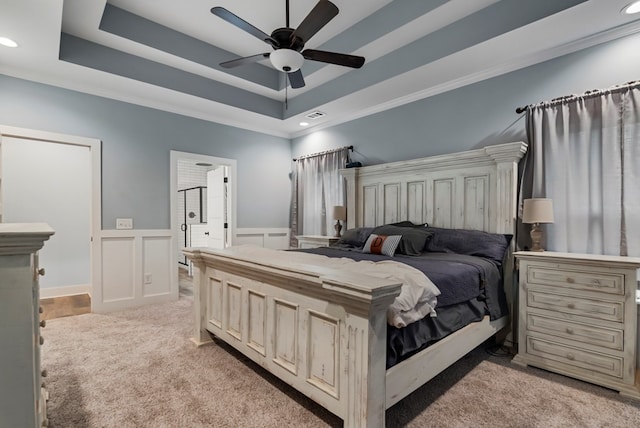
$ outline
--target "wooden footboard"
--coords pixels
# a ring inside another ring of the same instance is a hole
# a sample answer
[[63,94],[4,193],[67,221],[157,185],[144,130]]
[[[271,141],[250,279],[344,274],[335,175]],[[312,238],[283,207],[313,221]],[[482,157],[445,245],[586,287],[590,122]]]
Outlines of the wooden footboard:
[[184,253],[194,262],[195,318],[194,341],[199,345],[212,341],[209,332],[226,342],[278,377],[343,419],[348,427],[383,427],[386,407],[385,381],[386,330],[386,309],[400,292],[400,283],[378,278],[340,272],[318,266],[283,266],[255,263],[239,256],[231,250],[188,249]]

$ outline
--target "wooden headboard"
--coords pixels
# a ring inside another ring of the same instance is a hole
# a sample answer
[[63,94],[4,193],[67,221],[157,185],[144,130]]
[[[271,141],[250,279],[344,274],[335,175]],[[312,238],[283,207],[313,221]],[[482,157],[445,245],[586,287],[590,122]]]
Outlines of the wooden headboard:
[[[504,266],[504,287],[510,309],[513,314],[516,293],[514,289],[512,253],[515,245],[517,207],[518,163],[527,151],[527,144],[523,142],[513,142],[463,152],[357,168],[342,169],[341,173],[346,180],[347,192],[347,228],[374,226],[408,220],[418,224],[426,223],[436,227],[480,230],[488,232],[510,234],[514,235]],[[506,330],[504,339],[507,346],[514,345],[512,331],[516,331],[516,317],[512,317],[511,332]]]
[[518,162],[526,154],[527,146],[525,142],[513,142],[462,152],[357,168],[342,169],[341,173],[347,183],[347,228],[381,225],[406,220],[419,224],[424,223],[437,227],[471,229],[497,233],[516,233]]

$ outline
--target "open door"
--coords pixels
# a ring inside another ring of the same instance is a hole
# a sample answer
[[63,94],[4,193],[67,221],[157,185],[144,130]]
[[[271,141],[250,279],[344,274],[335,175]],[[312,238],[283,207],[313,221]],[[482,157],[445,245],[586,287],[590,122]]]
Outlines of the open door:
[[221,166],[213,170],[207,172],[207,225],[208,247],[220,249],[228,246],[227,231],[227,200],[226,193],[227,183],[227,166]]

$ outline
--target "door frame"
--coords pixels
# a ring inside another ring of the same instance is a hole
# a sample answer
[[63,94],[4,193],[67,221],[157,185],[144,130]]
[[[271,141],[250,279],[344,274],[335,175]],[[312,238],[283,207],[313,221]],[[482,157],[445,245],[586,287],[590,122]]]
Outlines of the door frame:
[[63,144],[87,147],[90,152],[91,187],[90,216],[90,259],[89,292],[91,296],[92,312],[94,309],[94,303],[102,301],[101,276],[101,231],[102,223],[101,216],[102,212],[101,203],[101,140],[93,138],[70,135],[10,126],[0,125],[0,142],[3,136],[9,137],[46,142],[54,144]]
[[170,153],[170,211],[171,233],[173,238],[174,256],[172,257],[176,268],[176,276],[175,281],[178,282],[178,275],[179,271],[178,262],[175,251],[176,242],[180,242],[180,230],[177,220],[178,196],[178,188],[177,184],[178,174],[178,159],[186,159],[198,162],[205,162],[214,165],[226,166],[230,184],[227,189],[227,204],[228,210],[227,217],[229,225],[228,229],[230,246],[233,242],[236,233],[237,191],[237,178],[236,174],[237,166],[237,161],[234,159],[223,158],[207,155],[171,150]]

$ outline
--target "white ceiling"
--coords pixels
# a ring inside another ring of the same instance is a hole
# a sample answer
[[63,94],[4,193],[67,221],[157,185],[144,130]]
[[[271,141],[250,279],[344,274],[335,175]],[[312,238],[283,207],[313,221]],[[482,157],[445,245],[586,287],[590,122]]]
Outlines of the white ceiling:
[[[277,83],[280,75],[267,62],[237,72],[218,68],[218,62],[270,51],[270,46],[209,13],[212,6],[224,7],[266,33],[285,25],[285,0],[189,0],[108,0],[110,9],[136,19],[146,18],[157,32],[152,39],[146,25],[126,25],[126,19],[103,19],[107,0],[2,0],[0,7],[0,36],[10,37],[19,43],[19,49],[0,48],[0,73],[150,107],[289,138],[407,103],[639,31],[640,16],[619,13],[630,0],[332,0],[341,12],[309,41],[305,47],[366,56],[366,64],[360,71],[306,60],[302,68],[307,86],[301,89],[284,89],[259,81],[271,75]],[[291,0],[290,23],[294,29],[314,6],[317,0]],[[327,114],[304,129],[298,126],[306,114],[318,110]],[[257,78],[246,77],[254,71]],[[285,95],[289,103],[284,111]]]

